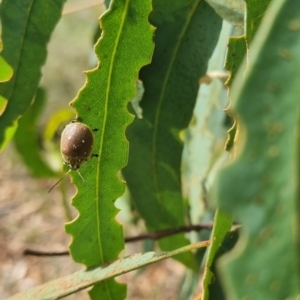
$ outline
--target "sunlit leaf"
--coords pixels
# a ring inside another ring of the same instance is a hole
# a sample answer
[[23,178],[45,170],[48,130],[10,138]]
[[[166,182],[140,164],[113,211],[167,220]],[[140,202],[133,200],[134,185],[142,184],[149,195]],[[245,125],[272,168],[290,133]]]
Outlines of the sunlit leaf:
[[9,64],[4,60],[2,56],[0,56],[0,82],[4,82],[7,81],[11,78],[13,74],[13,70]]
[[[142,0],[134,1],[115,0],[111,3],[109,11],[102,16],[101,21],[102,35],[95,49],[101,64],[94,70],[87,72],[87,79],[86,84],[72,103],[78,114],[78,120],[87,124],[94,130],[95,139],[94,152],[98,157],[89,160],[86,165],[81,167],[80,171],[87,184],[81,180],[77,173],[73,172],[72,177],[78,188],[78,192],[71,203],[77,208],[79,215],[75,220],[66,226],[67,232],[71,234],[73,239],[70,248],[73,259],[90,267],[115,260],[124,246],[123,232],[122,227],[115,218],[118,211],[114,204],[115,200],[124,193],[124,184],[118,177],[118,172],[126,165],[128,154],[128,143],[125,137],[125,129],[133,119],[127,109],[128,102],[137,95],[136,82],[140,68],[150,62],[153,49],[153,29],[147,20],[151,9],[151,2]],[[126,286],[117,283],[113,280],[109,280],[94,287],[90,293],[92,299],[123,299],[126,295]]]

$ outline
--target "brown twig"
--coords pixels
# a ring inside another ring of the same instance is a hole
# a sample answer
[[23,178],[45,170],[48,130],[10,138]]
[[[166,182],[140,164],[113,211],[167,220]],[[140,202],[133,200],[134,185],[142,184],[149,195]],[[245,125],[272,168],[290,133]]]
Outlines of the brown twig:
[[213,227],[213,223],[206,223],[208,224],[203,224],[184,226],[180,226],[182,227],[168,229],[154,232],[150,232],[136,236],[130,237],[126,237],[125,239],[125,243],[135,242],[138,241],[148,239],[157,240],[162,238],[180,233],[195,231],[200,231],[204,229],[211,230]]
[[[130,243],[139,241],[147,239],[156,240],[169,236],[174,235],[180,233],[195,231],[200,231],[205,229],[210,230],[214,227],[212,222],[210,223],[193,225],[185,226],[180,226],[182,227],[168,229],[154,232],[149,232],[144,234],[136,235],[138,236],[126,237],[124,238],[125,243]],[[41,256],[59,256],[70,255],[69,251],[53,252],[47,252],[28,249],[25,249],[23,252],[24,255]]]
[[28,255],[35,256],[41,256],[45,257],[50,256],[63,256],[71,254],[68,252],[70,251],[53,252],[47,252],[29,249],[25,249],[23,252],[23,255],[30,256]]

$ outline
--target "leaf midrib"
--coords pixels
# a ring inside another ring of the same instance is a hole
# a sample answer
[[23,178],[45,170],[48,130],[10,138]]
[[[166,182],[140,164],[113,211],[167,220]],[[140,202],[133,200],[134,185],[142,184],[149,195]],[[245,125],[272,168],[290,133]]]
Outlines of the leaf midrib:
[[[114,63],[116,58],[117,50],[120,40],[121,33],[123,30],[124,24],[125,22],[130,0],[125,0],[125,8],[122,15],[121,22],[117,35],[116,41],[112,53],[112,57],[109,68],[108,77],[105,96],[104,115],[103,122],[103,126],[101,132],[100,139],[99,152],[98,165],[96,177],[96,187],[97,185],[96,194],[96,206],[97,230],[99,253],[102,261],[104,261],[102,245],[101,240],[101,232],[99,208],[99,200],[100,202],[99,193],[99,189],[98,184],[100,176],[101,160],[101,155],[103,151],[105,131],[107,122],[108,108],[109,97],[111,88],[111,83]],[[112,299],[112,295],[110,293],[110,298]],[[110,292],[107,286],[107,290]],[[106,282],[107,285],[107,281]]]

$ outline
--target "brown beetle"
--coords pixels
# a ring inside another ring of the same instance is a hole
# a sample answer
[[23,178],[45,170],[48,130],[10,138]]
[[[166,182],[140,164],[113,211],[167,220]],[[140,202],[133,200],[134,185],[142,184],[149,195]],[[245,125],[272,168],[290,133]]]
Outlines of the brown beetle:
[[73,170],[78,170],[82,164],[86,162],[92,155],[94,140],[93,132],[86,124],[78,122],[74,122],[67,125],[64,129],[62,133],[61,138],[60,148],[62,157],[65,163]]
[[92,155],[93,148],[94,142],[94,136],[92,131],[89,126],[83,123],[79,122],[74,122],[67,125],[64,129],[61,135],[60,151],[65,164],[70,167],[69,171],[57,182],[50,188],[49,193],[70,171],[75,170],[78,174],[85,183],[84,179],[78,170],[82,164],[84,164]]

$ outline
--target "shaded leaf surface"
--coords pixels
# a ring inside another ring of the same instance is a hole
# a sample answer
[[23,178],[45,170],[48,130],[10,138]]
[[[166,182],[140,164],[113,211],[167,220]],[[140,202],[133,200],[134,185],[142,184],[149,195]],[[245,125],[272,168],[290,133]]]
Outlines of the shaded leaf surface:
[[[114,205],[115,200],[124,193],[124,184],[117,175],[121,168],[126,165],[128,153],[128,143],[125,138],[125,129],[133,118],[129,113],[127,109],[128,102],[136,96],[136,82],[139,70],[142,66],[150,62],[153,49],[153,44],[152,40],[153,30],[148,21],[148,16],[151,9],[150,1],[115,0],[111,3],[109,11],[102,16],[101,20],[102,36],[94,49],[101,63],[97,68],[87,73],[87,79],[86,84],[72,104],[78,113],[78,120],[85,123],[95,130],[94,154],[99,156],[91,159],[79,170],[90,187],[88,187],[74,171],[72,177],[78,188],[78,192],[71,203],[77,208],[79,215],[74,221],[66,225],[66,229],[73,237],[70,247],[71,254],[75,261],[85,264],[88,268],[115,260],[124,246],[122,226],[114,220],[118,211]],[[96,285],[90,293],[93,299],[123,299],[126,295],[126,289],[124,285],[117,284],[113,279]]]
[[[205,1],[192,0],[187,6],[186,1],[177,0],[172,2],[172,6],[162,1],[153,1],[153,11],[150,16],[151,23],[157,27],[155,38],[155,50],[152,63],[141,70],[140,77],[146,89],[141,104],[143,111],[143,119],[135,119],[134,123],[127,129],[127,136],[130,142],[130,153],[128,166],[124,170],[124,175],[128,184],[133,200],[139,212],[146,223],[148,229],[152,231],[178,227],[184,225],[185,210],[181,190],[181,179],[180,171],[183,146],[179,136],[180,131],[186,128],[191,118],[196,99],[199,86],[199,78],[205,74],[208,60],[216,44],[221,26],[221,19]],[[187,244],[188,242],[182,234],[159,241],[159,245],[164,250],[170,250]],[[177,258],[190,267],[194,267],[194,259],[190,253]]]
[[49,167],[44,160],[41,154],[41,146],[39,143],[39,136],[37,123],[37,119],[40,115],[45,103],[45,93],[42,89],[38,89],[36,96],[34,101],[27,111],[24,116],[19,119],[18,123],[18,127],[14,137],[14,142],[16,147],[24,162],[31,172],[33,176],[40,177],[45,177],[54,176],[55,174]]
[[66,0],[53,0],[49,1],[39,0],[2,0],[0,8],[0,13],[2,29],[3,50],[1,54],[14,71],[13,78],[9,81],[4,83],[0,83],[0,94],[8,101],[6,109],[0,117],[0,145],[3,141],[4,137],[4,133],[7,127],[12,126],[19,116],[25,113],[35,95],[41,75],[41,68],[45,61],[47,52],[46,47],[53,29],[60,18],[63,4]]
[[209,4],[210,4],[221,17],[232,25],[239,26],[243,27],[244,25],[245,3],[244,0],[204,0]]
[[244,36],[240,37],[230,37],[229,40],[228,47],[228,51],[226,56],[225,67],[230,73],[230,77],[228,79],[226,83],[229,87],[230,86],[233,79],[234,79],[237,72],[246,54],[247,48],[246,41]]
[[258,28],[266,10],[271,0],[245,0],[246,4],[247,18],[246,17],[245,32],[246,38],[248,45],[250,44]]
[[[247,56],[247,51],[249,50],[249,46],[258,28],[262,18],[270,1],[271,0],[246,0],[246,13],[247,17],[245,19],[245,32],[243,36],[237,37],[232,37],[229,39],[227,56],[226,57],[225,68],[230,71],[230,75],[226,84],[230,87],[232,82],[241,66],[243,60]],[[236,121],[228,133],[228,139],[225,147],[227,151],[230,151],[233,147],[236,130]],[[246,70],[246,63],[244,67]],[[230,95],[230,89],[229,92]]]
[[273,0],[250,47],[250,64],[243,78],[241,69],[232,86],[232,112],[238,121],[237,138],[238,159],[221,172],[215,187],[215,193],[221,207],[233,213],[243,225],[242,236],[231,256],[222,260],[222,279],[225,285],[227,298],[232,300],[249,299],[295,299],[300,292],[299,250],[299,130],[300,32],[300,12],[297,1],[289,0]]

